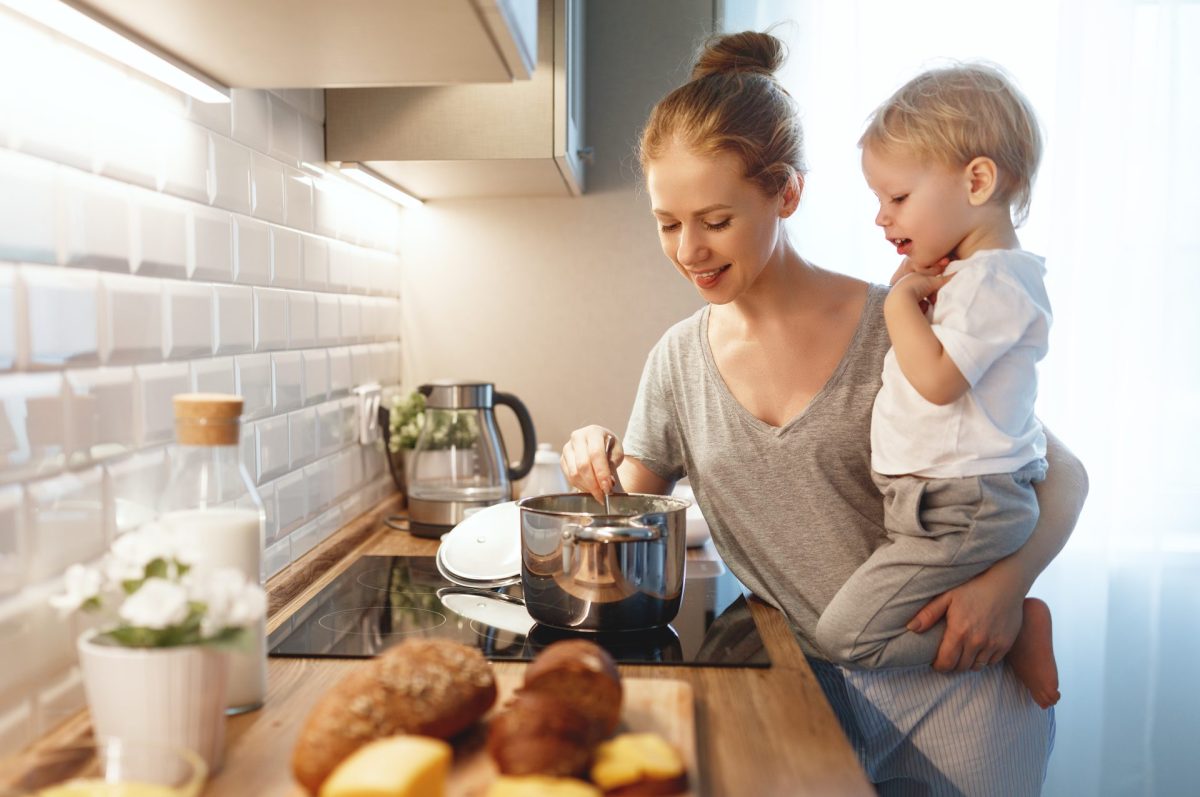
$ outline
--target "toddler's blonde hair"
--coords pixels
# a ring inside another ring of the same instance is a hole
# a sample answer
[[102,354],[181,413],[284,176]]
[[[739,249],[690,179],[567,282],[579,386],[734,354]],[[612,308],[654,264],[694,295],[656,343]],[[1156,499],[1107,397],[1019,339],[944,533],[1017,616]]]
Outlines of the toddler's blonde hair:
[[1042,154],[1042,138],[1032,105],[999,68],[983,63],[969,63],[928,70],[905,84],[873,112],[858,143],[861,148],[872,147],[883,153],[907,152],[926,162],[936,162],[953,167],[964,166],[976,157],[985,156],[995,161],[998,173],[995,200],[1007,203],[1018,227],[1028,216],[1032,186]]

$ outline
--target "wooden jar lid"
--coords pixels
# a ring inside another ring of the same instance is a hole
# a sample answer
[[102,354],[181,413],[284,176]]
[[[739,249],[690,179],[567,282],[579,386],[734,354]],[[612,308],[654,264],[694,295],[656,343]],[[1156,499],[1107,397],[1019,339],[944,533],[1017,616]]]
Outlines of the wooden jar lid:
[[177,442],[186,445],[237,445],[239,437],[239,420],[243,407],[243,398],[236,395],[208,393],[178,394],[173,398]]

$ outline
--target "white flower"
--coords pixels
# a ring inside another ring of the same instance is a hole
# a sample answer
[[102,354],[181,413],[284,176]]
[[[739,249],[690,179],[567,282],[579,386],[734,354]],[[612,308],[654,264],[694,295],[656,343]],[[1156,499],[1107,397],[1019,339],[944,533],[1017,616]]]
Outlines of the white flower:
[[189,572],[183,580],[191,600],[206,605],[201,627],[204,636],[213,636],[226,629],[234,627],[244,628],[256,623],[265,616],[266,605],[265,592],[256,584],[251,584],[239,570],[232,568],[220,568],[216,569],[196,568]]
[[139,589],[125,599],[118,612],[119,617],[134,627],[157,629],[163,629],[180,624],[186,619],[189,613],[188,592],[179,584],[162,578],[148,578]]
[[64,584],[65,592],[51,597],[49,602],[59,611],[60,616],[64,617],[77,610],[85,603],[90,600],[98,597],[103,585],[103,579],[101,573],[95,569],[75,564],[70,566],[64,575]]

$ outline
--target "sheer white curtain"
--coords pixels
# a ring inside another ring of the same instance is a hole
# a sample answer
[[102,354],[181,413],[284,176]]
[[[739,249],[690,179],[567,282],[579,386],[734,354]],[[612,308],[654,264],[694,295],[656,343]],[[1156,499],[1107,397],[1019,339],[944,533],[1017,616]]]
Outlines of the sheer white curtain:
[[1009,70],[1039,110],[1048,142],[1028,224],[1019,231],[1024,246],[1047,256],[1048,286],[1056,315],[1050,353],[1041,370],[1040,416],[1086,463],[1092,483],[1086,510],[1069,545],[1034,588],[1052,605],[1063,698],[1058,710],[1058,734],[1046,795],[1191,795],[1200,793],[1200,684],[1200,470],[1194,464],[1200,449],[1200,3],[1195,0],[1011,0],[999,2],[859,0],[846,2],[725,0],[724,30],[769,28],[789,44],[791,55],[782,79],[800,104],[806,129],[810,170],[802,210],[790,231],[802,252],[823,265],[883,283],[897,260],[872,222],[876,206],[861,177],[855,143],[868,112],[910,76],[943,58],[992,60]]

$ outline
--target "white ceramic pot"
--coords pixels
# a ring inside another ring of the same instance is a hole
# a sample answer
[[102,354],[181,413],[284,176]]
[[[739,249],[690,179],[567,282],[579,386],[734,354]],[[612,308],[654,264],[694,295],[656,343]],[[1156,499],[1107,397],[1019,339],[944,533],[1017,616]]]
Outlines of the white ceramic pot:
[[225,732],[225,708],[230,668],[229,653],[208,647],[190,646],[159,648],[131,648],[97,642],[98,633],[94,629],[79,636],[77,645],[94,735],[98,738],[112,737],[133,742],[150,742],[187,748],[203,757],[212,772],[218,771],[223,761]]

